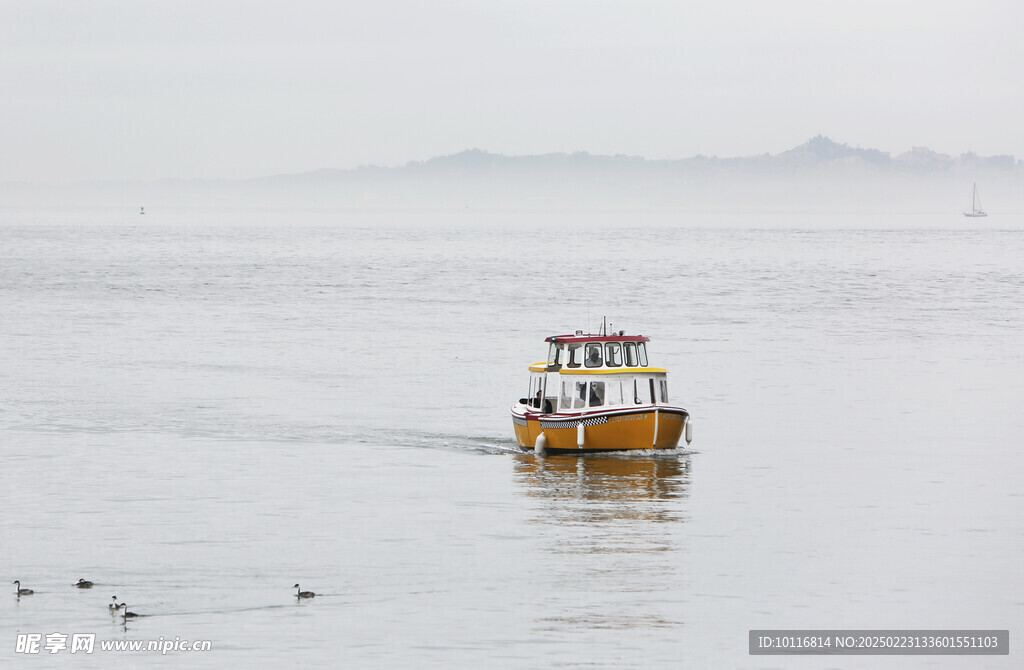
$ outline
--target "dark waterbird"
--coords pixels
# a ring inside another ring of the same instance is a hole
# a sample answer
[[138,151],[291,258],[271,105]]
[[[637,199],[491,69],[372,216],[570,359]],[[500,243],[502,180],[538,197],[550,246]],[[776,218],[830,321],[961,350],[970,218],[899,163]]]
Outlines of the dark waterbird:
[[135,613],[127,610],[128,606],[124,603],[119,604],[119,608],[123,607],[125,611],[123,613],[123,617],[127,619],[128,618],[134,618],[140,616]]
[[120,605],[117,602],[117,596],[113,594],[112,599],[112,603],[108,605],[108,609],[115,612],[120,609]]
[[315,597],[315,593],[310,591],[301,591],[299,584],[296,584],[292,587],[297,589],[297,595],[296,593],[297,598],[311,598]]
[[34,593],[33,589],[21,588],[20,581],[16,580],[12,583],[16,585],[16,594],[19,596],[26,595],[30,595]]
[[80,578],[76,584],[74,584],[77,588],[86,589],[92,588],[93,584],[91,581],[85,580]]

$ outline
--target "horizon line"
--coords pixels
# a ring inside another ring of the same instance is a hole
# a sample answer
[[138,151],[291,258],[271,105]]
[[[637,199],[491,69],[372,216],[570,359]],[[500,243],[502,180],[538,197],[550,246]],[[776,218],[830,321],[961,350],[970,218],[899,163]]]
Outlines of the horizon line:
[[5,181],[0,183],[7,186],[73,186],[127,183],[150,184],[170,182],[174,183],[209,182],[236,183],[281,178],[306,176],[327,173],[353,173],[376,170],[385,171],[424,166],[434,162],[471,154],[504,159],[531,159],[576,156],[597,159],[633,160],[648,163],[672,163],[697,160],[718,161],[737,161],[776,158],[816,143],[821,146],[844,149],[853,154],[872,155],[890,160],[918,152],[938,158],[953,160],[973,157],[982,160],[998,159],[1009,160],[1015,167],[1023,162],[1011,154],[992,154],[984,156],[972,151],[966,151],[956,155],[938,152],[926,146],[912,146],[909,150],[893,156],[892,152],[840,143],[825,135],[819,134],[812,137],[805,142],[774,154],[769,152],[732,156],[707,155],[701,154],[677,158],[648,158],[642,155],[619,153],[612,154],[592,153],[586,150],[562,151],[528,154],[506,154],[476,147],[468,148],[452,153],[438,154],[422,160],[411,160],[398,164],[385,165],[366,163],[351,167],[323,167],[291,172],[269,173],[248,177],[163,177],[141,180],[127,178],[87,179],[70,180],[65,182]]

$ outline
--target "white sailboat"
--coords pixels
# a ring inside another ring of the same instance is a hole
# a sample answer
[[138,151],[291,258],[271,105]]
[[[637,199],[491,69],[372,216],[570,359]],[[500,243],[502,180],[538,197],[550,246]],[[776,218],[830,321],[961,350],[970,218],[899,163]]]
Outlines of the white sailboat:
[[977,186],[975,181],[973,188],[972,205],[972,210],[969,212],[964,212],[964,216],[969,217],[986,217],[987,213],[983,210],[982,205],[977,193]]

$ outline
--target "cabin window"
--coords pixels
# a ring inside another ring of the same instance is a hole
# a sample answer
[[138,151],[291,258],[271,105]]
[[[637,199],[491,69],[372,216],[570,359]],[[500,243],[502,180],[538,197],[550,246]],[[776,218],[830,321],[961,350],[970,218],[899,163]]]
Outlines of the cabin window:
[[562,380],[561,386],[560,405],[560,409],[564,410],[572,408],[572,382],[568,380]]
[[637,365],[636,344],[632,342],[627,342],[623,344],[625,357],[625,362],[628,367],[636,367]]
[[568,344],[567,366],[571,368],[579,368],[582,364],[583,348],[581,344]]
[[586,346],[586,360],[585,365],[588,367],[602,367],[602,345],[598,343],[588,343]]
[[552,343],[549,348],[548,361],[548,365],[559,365],[562,351],[562,345]]
[[603,405],[605,397],[605,382],[590,382],[589,401],[589,406],[594,407]]
[[584,407],[587,398],[586,393],[587,382],[581,381],[577,381],[575,384],[575,392],[573,400],[573,409],[580,409]]
[[622,365],[621,347],[619,343],[606,343],[605,348],[606,357],[605,360],[608,367],[618,367]]
[[608,383],[607,396],[606,395],[607,404],[615,406],[622,404],[622,381],[614,381]]
[[667,381],[668,380],[664,379],[659,380],[661,397],[661,402],[668,404],[669,400],[667,388]]
[[634,404],[652,404],[652,396],[653,387],[647,379],[638,379],[634,381]]
[[637,345],[639,363],[641,367],[647,367],[648,361],[645,343],[639,342]]
[[529,405],[537,408],[541,407],[543,399],[542,380],[542,376],[531,376],[528,400]]

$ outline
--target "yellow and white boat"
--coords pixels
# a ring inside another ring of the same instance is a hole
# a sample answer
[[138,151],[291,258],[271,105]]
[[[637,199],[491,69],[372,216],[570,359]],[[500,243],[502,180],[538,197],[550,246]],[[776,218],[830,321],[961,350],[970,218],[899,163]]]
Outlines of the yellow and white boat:
[[643,336],[628,336],[623,332],[595,335],[576,332],[572,335],[558,335],[545,338],[549,344],[547,361],[530,365],[529,395],[511,406],[511,412],[517,441],[520,447],[535,450],[538,454],[676,448],[684,436],[688,445],[692,438],[692,425],[687,410],[669,403],[667,370],[649,366],[647,347],[650,338]]

